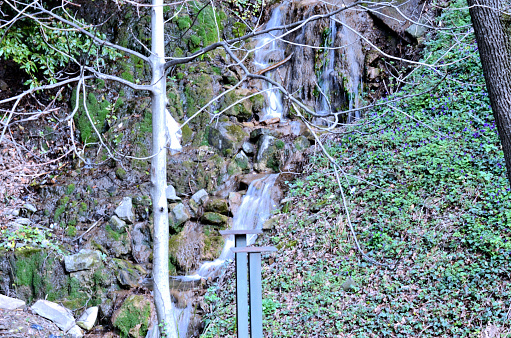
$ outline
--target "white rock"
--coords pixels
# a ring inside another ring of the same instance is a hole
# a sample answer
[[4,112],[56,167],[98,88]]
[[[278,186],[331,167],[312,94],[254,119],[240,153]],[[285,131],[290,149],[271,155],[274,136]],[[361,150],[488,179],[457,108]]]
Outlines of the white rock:
[[134,215],[132,203],[132,199],[129,197],[124,197],[120,205],[115,209],[115,213],[120,219],[129,223],[132,224],[134,220]]
[[86,310],[80,317],[77,321],[77,325],[84,329],[88,331],[92,329],[94,325],[97,318],[98,312],[98,307],[91,307]]
[[80,316],[76,322],[81,328],[86,330],[88,331],[94,327],[94,323],[96,323],[96,318],[98,318],[98,306],[94,306],[89,308]]
[[8,297],[0,294],[0,309],[8,310],[12,310],[16,309],[21,308],[25,306],[25,302],[21,300],[14,298]]
[[56,324],[60,329],[66,332],[75,326],[75,321],[73,316],[69,310],[55,303],[45,300],[38,300],[31,308],[32,311],[45,318],[50,320]]
[[71,272],[90,269],[93,267],[98,265],[101,261],[101,255],[99,251],[87,250],[82,250],[78,253],[73,255],[65,256],[64,260],[66,271]]
[[65,337],[68,338],[80,338],[84,337],[83,331],[81,329],[78,325],[74,325],[69,331],[68,330]]
[[205,189],[201,189],[192,196],[191,199],[199,206],[204,204],[208,198],[208,194]]

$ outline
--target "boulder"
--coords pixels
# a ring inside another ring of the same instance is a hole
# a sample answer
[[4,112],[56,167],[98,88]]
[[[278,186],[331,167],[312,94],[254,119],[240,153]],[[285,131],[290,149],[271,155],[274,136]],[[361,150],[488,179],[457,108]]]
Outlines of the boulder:
[[65,338],[80,338],[84,337],[83,331],[81,329],[78,325],[74,325],[66,334]]
[[146,224],[147,223],[136,223],[133,228],[131,234],[132,254],[136,261],[140,263],[148,263],[151,255],[152,251],[149,245],[150,241],[150,231]]
[[203,189],[201,189],[194,194],[192,195],[191,200],[193,200],[197,205],[201,206],[207,201],[208,197],[208,193]]
[[419,0],[413,0],[409,1],[399,1],[396,7],[390,6],[383,6],[377,3],[385,1],[378,1],[371,7],[375,7],[370,11],[370,14],[375,16],[379,19],[388,27],[401,37],[404,37],[404,33],[407,28],[412,24],[408,19],[409,18],[418,19],[416,13],[414,13],[417,9],[419,5]]
[[170,226],[175,229],[173,230],[179,231],[181,227],[184,223],[190,219],[190,216],[183,203],[179,203],[177,204],[172,204],[170,207],[169,217],[172,222]]
[[293,143],[296,150],[298,151],[302,151],[310,147],[310,143],[308,139],[304,136],[298,136]]
[[176,195],[176,193],[175,189],[172,185],[168,185],[165,191],[166,195],[167,201],[171,203],[181,202],[181,198]]
[[[254,93],[250,89],[240,88],[226,92],[224,102],[221,107],[221,111],[222,110],[226,109],[225,115],[235,117],[240,120],[247,120],[252,117],[252,109],[253,104],[251,100],[246,97]],[[231,107],[228,109],[226,108]]]
[[69,310],[55,303],[45,300],[38,300],[31,308],[31,310],[40,316],[50,320],[56,324],[60,329],[66,332],[75,326],[75,321],[73,316]]
[[249,160],[247,156],[243,150],[241,150],[234,158],[234,160],[239,168],[242,169],[247,169],[249,166]]
[[284,145],[283,141],[279,140],[272,136],[266,135],[262,135],[259,139],[257,143],[258,150],[254,160],[255,164],[254,167],[257,171],[262,172],[269,171],[273,171],[277,172],[279,170],[280,162],[280,158],[278,150],[280,144]]
[[247,154],[249,155],[253,155],[255,151],[255,148],[253,144],[247,141],[245,142],[244,142],[242,146],[242,150]]
[[228,121],[218,123],[216,126],[210,128],[209,133],[208,140],[209,144],[218,150],[222,154],[226,156],[231,156],[237,153],[241,147],[244,141],[248,138],[248,134],[238,125]]
[[120,308],[115,311],[112,317],[112,325],[121,332],[121,336],[126,337],[138,338],[139,337],[144,337],[147,333],[151,317],[153,311],[152,302],[143,295],[129,295],[124,301]]
[[242,197],[240,193],[236,192],[230,192],[228,197],[229,209],[233,216],[237,214],[236,213],[242,202]]
[[101,261],[101,256],[99,251],[87,250],[82,250],[78,253],[73,255],[65,256],[64,260],[66,271],[71,272],[90,269],[95,266],[99,265]]
[[98,307],[92,307],[85,310],[76,322],[77,325],[84,329],[88,331],[92,329],[96,321],[98,313]]
[[222,214],[228,214],[229,210],[228,204],[226,200],[218,198],[211,198],[213,199],[209,199],[207,203],[206,202],[205,210],[209,212],[214,212]]
[[8,297],[0,294],[0,309],[7,310],[14,310],[19,308],[23,308],[25,305],[25,301],[14,298]]
[[116,276],[118,281],[121,286],[128,288],[133,288],[139,286],[139,282],[141,275],[140,268],[134,265],[130,262],[126,260],[118,259],[114,259],[113,262],[116,267]]
[[112,216],[108,223],[112,229],[112,230],[120,232],[123,231],[126,226],[126,223],[114,215],[115,216]]
[[212,212],[205,212],[201,219],[202,222],[207,224],[211,224],[219,226],[226,226],[228,223],[229,218],[227,216]]
[[115,213],[117,217],[126,222],[130,224],[134,223],[134,218],[135,216],[133,210],[132,200],[131,197],[124,197],[122,201],[119,206],[115,209]]

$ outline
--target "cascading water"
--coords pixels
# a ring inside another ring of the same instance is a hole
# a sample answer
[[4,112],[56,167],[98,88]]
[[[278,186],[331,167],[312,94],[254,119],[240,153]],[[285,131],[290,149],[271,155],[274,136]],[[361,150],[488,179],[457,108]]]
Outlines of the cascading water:
[[[271,191],[279,174],[271,174],[267,176],[253,181],[250,185],[245,196],[243,197],[241,205],[234,216],[232,230],[261,229],[263,224],[270,216],[275,207],[275,202],[272,200]],[[234,238],[228,238],[225,242],[222,252],[219,258],[211,262],[204,262],[194,275],[172,277],[177,282],[173,285],[178,285],[178,288],[182,288],[184,284],[189,283],[189,288],[193,286],[193,282],[203,278],[218,276],[225,261],[234,257],[234,254],[230,251],[234,246]],[[184,303],[186,306],[179,307],[178,304],[174,304],[174,308],[173,315],[178,326],[179,334],[179,338],[186,338],[189,324],[192,312],[192,307],[191,302],[186,298],[190,295],[186,292],[180,292],[180,297],[184,297]],[[156,323],[146,337],[156,338],[158,335]],[[258,236],[256,234],[248,237],[247,245],[253,244]]]
[[[284,49],[282,40],[275,38],[282,33],[278,30],[274,30],[258,38],[254,58],[254,64],[258,70],[263,70],[269,67],[273,62],[277,62],[284,59]],[[260,120],[264,120],[277,117],[283,119],[283,110],[282,95],[280,91],[270,83],[266,81],[262,81],[262,90],[265,91],[266,105],[263,111],[263,115]],[[264,29],[268,29],[282,25],[283,19],[283,7],[286,2],[273,10],[272,15]],[[280,83],[282,82],[276,69],[267,73],[269,78],[274,81]]]
[[336,22],[333,18],[330,19],[329,36],[329,40],[327,44],[326,42],[326,47],[332,47],[328,50],[327,57],[327,61],[324,66],[321,78],[320,87],[322,92],[321,99],[320,109],[318,113],[322,115],[326,115],[332,112],[332,109],[329,97],[331,97],[332,91],[332,82],[335,81],[335,49],[331,48],[335,45],[334,44],[337,33],[337,27]]
[[[274,207],[274,202],[271,197],[271,190],[279,174],[270,174],[264,178],[256,180],[250,184],[246,194],[243,198],[242,203],[233,219],[233,223],[232,230],[261,229],[263,224],[269,217]],[[218,270],[226,260],[235,257],[231,251],[234,246],[234,239],[230,236],[226,240],[221,255],[215,261],[203,263],[201,267],[197,270],[196,274],[184,277],[192,279],[205,278],[215,276],[218,272]],[[253,235],[248,238],[247,245],[253,244],[257,235]]]

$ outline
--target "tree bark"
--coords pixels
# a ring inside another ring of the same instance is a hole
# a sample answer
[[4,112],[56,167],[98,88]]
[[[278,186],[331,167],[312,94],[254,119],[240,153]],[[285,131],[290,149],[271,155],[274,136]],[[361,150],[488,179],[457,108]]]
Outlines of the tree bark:
[[501,4],[501,0],[467,0],[469,7],[476,38],[486,84],[494,116],[497,126],[505,157],[508,181],[511,183],[511,73],[510,40],[506,32],[504,24],[502,20],[502,14],[499,10]]
[[171,300],[169,284],[169,267],[168,263],[169,251],[168,243],[169,239],[168,209],[165,191],[167,186],[166,173],[166,134],[165,130],[166,106],[166,85],[164,47],[164,29],[163,0],[153,0],[151,9],[152,47],[150,59],[152,68],[152,147],[151,173],[153,214],[154,219],[153,278],[154,299],[161,336],[172,338],[178,338],[177,324],[173,316],[173,305]]

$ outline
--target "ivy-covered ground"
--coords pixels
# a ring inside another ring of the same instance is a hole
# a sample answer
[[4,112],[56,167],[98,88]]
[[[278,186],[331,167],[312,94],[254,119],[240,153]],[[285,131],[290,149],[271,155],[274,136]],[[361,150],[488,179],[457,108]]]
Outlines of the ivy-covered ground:
[[[424,55],[430,63],[445,55],[438,63],[447,66],[435,69],[422,68],[406,80],[414,82],[379,103],[383,104],[370,111],[364,125],[348,130],[346,134],[330,138],[327,149],[347,173],[342,178],[343,189],[347,195],[352,222],[363,251],[371,258],[388,266],[375,265],[364,260],[357,251],[347,223],[332,166],[324,156],[313,157],[308,171],[302,178],[290,183],[289,201],[279,211],[277,227],[265,236],[260,245],[276,245],[280,251],[263,259],[264,329],[266,337],[511,337],[511,205],[509,184],[506,179],[503,155],[491,111],[473,34],[462,40],[453,33],[462,33],[466,28],[439,31],[429,38]],[[231,265],[215,287],[209,290],[205,298],[210,309],[202,337],[235,337],[234,273]],[[470,24],[467,10],[445,10],[440,19],[446,27]],[[450,8],[466,6],[464,1],[457,1]]]

